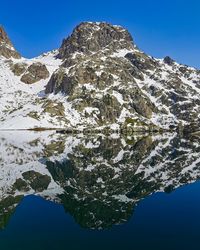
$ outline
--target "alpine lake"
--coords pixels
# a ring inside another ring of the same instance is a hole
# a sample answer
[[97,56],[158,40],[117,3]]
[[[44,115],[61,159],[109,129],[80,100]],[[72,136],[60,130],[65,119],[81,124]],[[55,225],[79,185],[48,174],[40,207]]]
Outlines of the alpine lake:
[[2,250],[45,250],[82,249],[93,250],[104,249],[169,250],[199,249],[200,229],[200,145],[198,136],[181,136],[176,133],[156,134],[133,134],[129,136],[124,136],[116,134],[108,135],[61,134],[54,131],[35,132],[31,131],[0,131],[0,245]]

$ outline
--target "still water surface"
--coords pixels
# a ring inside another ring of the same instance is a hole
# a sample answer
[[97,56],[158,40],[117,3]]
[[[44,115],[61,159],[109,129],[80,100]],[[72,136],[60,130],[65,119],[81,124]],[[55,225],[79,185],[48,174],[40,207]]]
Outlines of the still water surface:
[[136,135],[130,138],[121,137],[114,135],[108,137],[103,135],[86,137],[82,135],[72,136],[60,135],[53,132],[38,133],[28,132],[6,132],[0,134],[0,241],[1,249],[88,249],[199,249],[200,229],[200,163],[200,145],[197,138],[181,138],[174,134],[147,136],[149,135]]

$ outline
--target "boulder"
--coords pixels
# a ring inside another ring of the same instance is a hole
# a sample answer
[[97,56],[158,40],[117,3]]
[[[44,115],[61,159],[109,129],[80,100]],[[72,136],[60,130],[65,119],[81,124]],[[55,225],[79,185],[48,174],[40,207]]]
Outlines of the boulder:
[[41,64],[43,63],[34,63],[28,67],[27,71],[25,73],[21,78],[21,81],[27,84],[32,84],[38,82],[38,81],[47,79],[49,77],[49,73],[45,65]]

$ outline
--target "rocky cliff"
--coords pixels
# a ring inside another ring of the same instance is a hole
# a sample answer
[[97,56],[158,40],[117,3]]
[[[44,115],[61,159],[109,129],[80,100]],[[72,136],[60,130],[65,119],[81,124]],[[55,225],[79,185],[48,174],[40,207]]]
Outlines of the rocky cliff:
[[16,51],[13,45],[5,31],[3,27],[1,25],[0,28],[0,56],[2,56],[6,58],[12,58],[10,57],[18,59],[21,58],[20,54]]
[[[2,128],[31,128],[36,127],[81,129],[97,129],[110,128],[115,130],[126,129],[137,131],[168,129],[187,127],[192,123],[196,131],[199,126],[200,96],[200,71],[194,68],[179,64],[169,57],[162,59],[156,59],[144,53],[136,46],[130,33],[124,28],[103,22],[99,23],[84,22],[77,26],[69,37],[63,40],[61,47],[57,50],[33,59],[15,59],[11,56],[10,60],[5,60],[9,57],[2,54],[0,61],[0,75],[2,83],[0,87],[3,99],[0,100],[1,107],[0,118]],[[6,42],[7,36],[3,31],[3,41]],[[16,101],[8,101],[8,96]],[[8,84],[11,89],[7,89]]]

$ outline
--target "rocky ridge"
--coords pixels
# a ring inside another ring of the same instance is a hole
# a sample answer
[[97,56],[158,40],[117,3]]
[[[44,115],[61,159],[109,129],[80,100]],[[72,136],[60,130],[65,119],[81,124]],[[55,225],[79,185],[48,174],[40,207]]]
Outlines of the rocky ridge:
[[[195,130],[199,128],[200,94],[200,71],[194,68],[179,64],[169,57],[162,59],[156,59],[144,53],[136,46],[130,33],[124,28],[103,22],[99,23],[84,22],[77,26],[69,37],[63,40],[60,49],[43,55],[34,59],[17,59],[12,56],[8,58],[2,54],[0,61],[1,97],[0,103],[1,107],[0,114],[1,128],[23,128],[28,128],[41,127],[50,128],[91,129],[102,129],[107,128],[115,130],[126,129],[137,131],[156,131],[160,130],[187,127],[192,123]],[[10,90],[6,89],[9,84]],[[7,36],[3,35],[5,41]]]
[[6,58],[10,58],[12,57],[17,59],[21,58],[20,54],[16,51],[13,45],[5,31],[3,27],[1,25],[0,27],[0,56],[2,56]]

